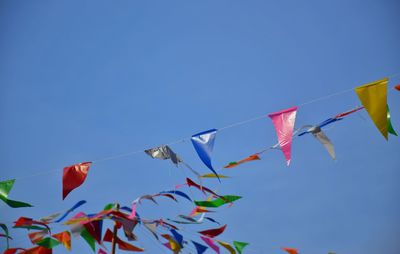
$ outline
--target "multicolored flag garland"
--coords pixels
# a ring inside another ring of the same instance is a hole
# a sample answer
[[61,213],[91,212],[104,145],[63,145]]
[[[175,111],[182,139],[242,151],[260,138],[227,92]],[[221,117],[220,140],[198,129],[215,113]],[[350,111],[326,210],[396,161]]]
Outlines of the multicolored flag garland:
[[195,134],[191,137],[191,140],[194,147],[198,155],[204,164],[218,177],[218,176],[212,165],[211,160],[211,155],[213,150],[217,129],[212,129],[207,131],[206,131]]
[[291,160],[291,150],[292,136],[296,117],[297,107],[292,107],[287,109],[272,113],[268,115],[272,120],[275,127],[278,140],[281,149],[286,159],[288,167]]
[[64,200],[69,193],[76,188],[83,184],[87,176],[90,166],[91,166],[91,162],[83,162],[83,163],[72,165],[64,168],[63,171],[63,180],[62,178],[63,186],[63,196],[62,194],[63,200]]
[[9,199],[8,196],[15,182],[15,179],[11,179],[13,180],[9,180],[0,182],[0,199],[4,201],[7,205],[13,208],[32,207],[32,205],[24,202],[13,200]]
[[372,82],[355,88],[355,91],[359,99],[371,118],[375,125],[387,141],[388,137],[387,110],[387,90],[388,78],[384,78],[384,79]]

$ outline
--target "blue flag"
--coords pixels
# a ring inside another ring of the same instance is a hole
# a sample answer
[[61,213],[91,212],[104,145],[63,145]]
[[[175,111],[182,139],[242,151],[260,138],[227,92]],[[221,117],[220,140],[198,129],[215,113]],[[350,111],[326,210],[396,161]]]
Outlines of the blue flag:
[[212,129],[207,131],[201,132],[192,136],[191,139],[193,145],[198,155],[205,165],[219,178],[216,172],[213,168],[211,162],[211,154],[213,150],[215,138],[217,130],[216,129]]
[[177,230],[172,229],[170,230],[173,235],[173,236],[175,239],[179,244],[182,249],[183,247],[183,236],[176,231]]
[[197,251],[197,254],[201,254],[205,252],[206,251],[208,247],[205,246],[194,241],[191,242],[194,244],[194,245]]

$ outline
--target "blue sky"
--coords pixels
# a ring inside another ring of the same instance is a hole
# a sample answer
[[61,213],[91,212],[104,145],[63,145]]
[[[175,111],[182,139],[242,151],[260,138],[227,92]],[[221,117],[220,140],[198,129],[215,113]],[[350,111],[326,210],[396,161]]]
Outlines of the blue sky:
[[[61,200],[62,168],[75,163],[94,160],[174,141],[211,128],[218,128],[261,115],[266,118],[218,132],[213,155],[213,163],[218,169],[230,161],[241,159],[276,142],[274,128],[267,114],[366,83],[400,72],[399,1],[341,1],[153,1],[3,1],[0,5],[0,90],[1,141],[0,146],[1,180],[17,178],[11,197],[32,203],[35,208],[13,209],[0,205],[1,221],[9,223],[21,216],[37,218],[68,208],[81,199],[89,201],[82,209],[88,213],[98,211],[109,202],[128,204],[138,196],[168,189],[184,181],[183,169],[176,169],[170,162],[153,160],[143,153],[94,164],[84,185],[70,194],[65,201]],[[222,208],[214,217],[229,226],[221,239],[228,241],[236,240],[250,242],[247,253],[282,253],[280,247],[296,247],[303,253],[313,254],[329,252],[373,254],[377,253],[398,254],[399,217],[399,138],[392,138],[388,143],[381,137],[366,113],[362,112],[332,126],[326,132],[335,145],[338,161],[332,161],[322,146],[309,135],[293,141],[292,166],[286,167],[283,155],[278,151],[269,152],[259,161],[221,172],[233,177],[220,185],[213,179],[205,184],[224,194],[235,194],[245,197],[229,209]],[[297,115],[296,126],[316,123],[359,104],[354,91],[300,107]],[[167,217],[190,212],[192,206],[183,200],[177,204],[161,201],[159,207],[146,203],[138,209],[144,217]],[[199,172],[209,173],[188,141],[171,147]],[[388,99],[395,129],[400,130],[400,95],[392,87],[400,82],[398,75],[390,80]],[[150,253],[165,253],[145,232],[139,230],[139,244]],[[14,247],[29,247],[24,230],[12,230]],[[89,247],[80,239],[73,239],[73,253],[90,253]],[[198,227],[184,227],[189,233],[213,226],[209,224]],[[54,253],[66,253],[61,246]],[[64,228],[56,225],[55,232]]]

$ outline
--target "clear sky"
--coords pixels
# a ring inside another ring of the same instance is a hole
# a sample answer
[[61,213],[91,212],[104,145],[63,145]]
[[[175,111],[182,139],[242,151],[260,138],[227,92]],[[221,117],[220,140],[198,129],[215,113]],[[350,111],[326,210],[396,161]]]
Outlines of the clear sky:
[[[61,196],[62,167],[76,163],[95,160],[127,152],[139,150],[174,141],[211,128],[217,128],[313,100],[400,72],[400,33],[399,0],[325,1],[118,1],[19,1],[3,0],[0,4],[0,146],[1,180],[17,178],[10,197],[35,204],[34,208],[13,209],[0,204],[1,221],[9,224],[20,216],[38,218],[67,209],[82,198],[89,202],[81,209],[87,213],[98,212],[106,203],[117,202],[128,205],[138,196],[169,189],[184,181],[183,169],[177,169],[170,162],[154,160],[143,153],[93,164],[86,182],[62,201]],[[326,132],[336,146],[337,160],[333,161],[319,143],[310,135],[293,140],[292,165],[288,168],[280,151],[269,151],[260,161],[218,171],[232,177],[219,185],[215,179],[205,183],[222,194],[233,194],[244,196],[233,207],[220,209],[212,217],[229,226],[220,239],[228,241],[237,240],[251,243],[245,253],[283,253],[279,247],[297,247],[301,253],[315,254],[333,251],[339,254],[398,254],[400,229],[399,138],[394,137],[386,143],[364,111],[328,127]],[[218,132],[213,155],[213,163],[218,170],[228,162],[239,160],[276,142],[276,134],[268,116],[262,119]],[[360,104],[352,91],[300,107],[297,115],[296,126],[316,123]],[[176,204],[166,199],[157,206],[146,202],[139,209],[140,215],[151,218],[171,217],[180,213],[188,214],[193,206],[183,200]],[[182,142],[171,147],[197,170],[204,173],[209,172],[197,156],[190,142]],[[400,132],[400,93],[391,88],[400,81],[398,76],[390,80],[388,99],[394,127]],[[145,248],[148,253],[167,253],[164,247],[156,244],[147,233],[138,228],[139,240],[136,244]],[[12,230],[12,247],[30,247],[25,230]],[[73,253],[90,253],[90,249],[82,239],[73,239]],[[215,225],[185,226],[187,240],[194,238],[192,232]],[[54,253],[67,253],[62,247],[57,247]],[[55,233],[65,227],[54,226]],[[194,250],[186,248],[184,254]]]

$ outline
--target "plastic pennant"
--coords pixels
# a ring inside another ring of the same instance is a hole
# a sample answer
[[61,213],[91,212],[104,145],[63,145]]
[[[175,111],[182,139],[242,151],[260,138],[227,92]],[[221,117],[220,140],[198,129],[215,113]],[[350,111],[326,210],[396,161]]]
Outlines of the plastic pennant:
[[170,159],[176,166],[182,161],[175,152],[174,153],[170,147],[166,145],[163,145],[161,146],[145,150],[145,153],[149,155],[150,157],[159,159],[164,160]]
[[194,201],[194,202],[197,206],[206,207],[219,207],[223,205],[228,203],[232,203],[237,200],[243,198],[239,196],[230,195],[226,195],[219,198],[215,199],[211,201]]
[[393,135],[396,136],[398,136],[392,125],[391,121],[390,110],[388,104],[387,107],[387,116],[388,128],[388,132]]
[[9,180],[0,182],[0,199],[4,201],[7,205],[13,208],[32,207],[32,205],[24,202],[13,200],[9,199],[8,196],[15,182],[15,179],[11,179],[13,180]]
[[69,231],[63,231],[63,232],[52,235],[52,237],[53,237],[59,241],[59,242],[63,244],[63,245],[67,250],[71,250],[71,235]]
[[236,251],[235,250],[229,243],[217,240],[218,243],[227,250],[228,250],[230,254],[236,254]]
[[5,234],[6,242],[7,250],[9,247],[9,239],[11,239],[11,237],[9,235],[9,231],[7,225],[3,223],[0,223],[0,226],[3,230]]
[[212,229],[200,231],[198,233],[207,237],[212,238],[213,238],[223,233],[227,226],[228,225],[225,225],[219,228]]
[[225,168],[232,168],[244,163],[256,160],[260,160],[260,158],[257,154],[253,154],[246,158],[236,162],[237,161],[231,162],[227,165],[223,167]]
[[44,247],[48,249],[51,249],[61,244],[59,241],[49,237],[48,237],[46,238],[45,238],[37,242],[36,244],[40,246]]
[[375,125],[387,141],[388,137],[387,110],[387,91],[388,77],[380,80],[369,83],[355,88],[355,91],[359,99],[371,118]]
[[268,115],[271,119],[275,127],[278,140],[281,149],[286,159],[287,164],[289,167],[291,160],[291,149],[292,137],[296,116],[297,111],[297,107],[293,107],[273,113]]
[[395,89],[399,91],[400,91],[400,84],[399,84],[395,86]]
[[290,254],[298,254],[298,250],[294,248],[282,248],[282,250],[283,250]]
[[249,245],[249,243],[237,241],[233,241],[233,245],[234,245],[236,249],[239,254],[242,254],[243,249],[248,245]]
[[216,175],[218,175],[217,174],[212,165],[211,160],[211,155],[213,150],[217,129],[213,129],[206,131],[195,134],[191,137],[191,140],[194,147],[198,155],[204,164]]
[[218,254],[220,254],[220,250],[219,247],[215,244],[213,239],[211,238],[206,237],[202,236],[199,237],[212,249]]
[[191,242],[192,242],[196,249],[197,253],[198,254],[202,254],[209,248],[205,246],[192,240]]
[[18,254],[53,254],[52,249],[50,249],[40,246],[39,246],[29,249],[23,251]]
[[170,232],[171,232],[173,236],[176,241],[181,246],[179,247],[183,248],[183,236],[176,231],[175,229],[171,229]]
[[81,236],[87,243],[93,251],[94,253],[95,251],[95,243],[96,241],[89,233],[85,228],[83,228],[80,234]]
[[210,174],[204,174],[199,177],[202,178],[218,178],[222,179],[225,178],[229,178],[229,176],[227,176],[219,174],[216,175],[212,173],[208,173]]
[[83,184],[87,176],[90,167],[92,162],[83,162],[83,163],[72,165],[64,168],[63,171],[63,180],[62,178],[63,186],[63,191],[62,195],[63,199],[64,200],[71,191],[80,186]]

